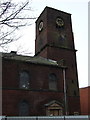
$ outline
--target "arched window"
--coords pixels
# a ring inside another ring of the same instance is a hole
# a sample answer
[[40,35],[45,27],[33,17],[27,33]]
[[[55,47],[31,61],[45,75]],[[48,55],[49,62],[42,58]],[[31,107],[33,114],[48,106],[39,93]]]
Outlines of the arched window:
[[57,90],[57,78],[56,74],[52,73],[49,75],[49,90]]
[[22,88],[28,89],[29,87],[30,81],[30,77],[28,72],[26,71],[21,71],[20,74],[20,78],[19,87]]
[[19,105],[19,116],[25,116],[29,115],[29,105],[27,101],[24,100],[20,102]]

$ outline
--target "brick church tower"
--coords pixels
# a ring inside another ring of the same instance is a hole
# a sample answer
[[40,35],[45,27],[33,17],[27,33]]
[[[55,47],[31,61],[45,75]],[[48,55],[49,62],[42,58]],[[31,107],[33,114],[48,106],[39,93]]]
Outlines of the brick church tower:
[[[71,14],[57,10],[52,8],[46,7],[39,17],[36,22],[36,32],[35,49],[35,56],[40,56],[57,61],[59,64],[60,60],[62,60],[64,65],[67,66],[66,75],[66,92],[67,96],[68,108],[69,113],[72,113],[73,111],[73,105],[75,109],[79,109],[80,109],[79,90],[78,80],[77,67],[76,56],[76,52],[74,44],[74,40],[72,28],[71,18]],[[75,107],[76,105],[76,108]]]

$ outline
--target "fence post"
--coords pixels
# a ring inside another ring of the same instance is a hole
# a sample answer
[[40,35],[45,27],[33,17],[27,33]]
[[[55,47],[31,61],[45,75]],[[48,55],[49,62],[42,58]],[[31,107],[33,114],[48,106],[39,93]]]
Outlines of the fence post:
[[38,116],[37,115],[36,120],[38,120]]
[[65,120],[65,114],[64,116],[64,120]]
[[5,116],[5,120],[7,120],[7,116]]

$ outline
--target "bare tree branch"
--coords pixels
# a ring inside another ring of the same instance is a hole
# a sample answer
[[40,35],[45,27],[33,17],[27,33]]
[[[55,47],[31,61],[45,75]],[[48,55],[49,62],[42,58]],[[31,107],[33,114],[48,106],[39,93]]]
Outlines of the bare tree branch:
[[17,34],[17,31],[22,27],[27,26],[32,24],[31,21],[32,20],[36,19],[36,17],[32,17],[30,11],[31,13],[31,9],[28,1],[27,1],[23,3],[22,2],[18,4],[12,2],[12,0],[8,0],[4,2],[2,1],[4,0],[1,0],[0,3],[0,46],[3,46],[20,38],[19,37]]

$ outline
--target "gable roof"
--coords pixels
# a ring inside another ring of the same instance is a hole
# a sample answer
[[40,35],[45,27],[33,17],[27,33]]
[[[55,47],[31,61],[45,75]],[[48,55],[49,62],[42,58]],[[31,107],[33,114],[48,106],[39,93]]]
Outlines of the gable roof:
[[46,106],[50,106],[54,104],[59,104],[57,105],[63,106],[62,103],[61,103],[58,101],[54,100],[48,103],[44,105]]

